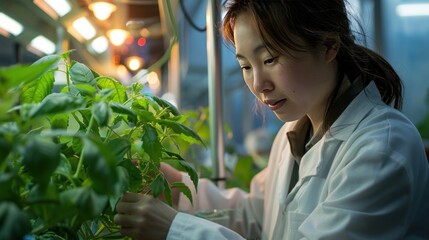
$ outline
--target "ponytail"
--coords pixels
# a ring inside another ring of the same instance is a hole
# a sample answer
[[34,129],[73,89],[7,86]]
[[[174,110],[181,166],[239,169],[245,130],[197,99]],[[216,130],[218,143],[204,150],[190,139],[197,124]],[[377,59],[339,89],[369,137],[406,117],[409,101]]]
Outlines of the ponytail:
[[402,92],[403,86],[400,78],[391,65],[379,54],[363,46],[350,42],[348,46],[343,43],[338,56],[338,61],[343,69],[343,71],[352,81],[359,78],[365,86],[371,81],[374,81],[381,95],[382,99],[386,104],[391,105],[395,108],[400,110],[402,106]]

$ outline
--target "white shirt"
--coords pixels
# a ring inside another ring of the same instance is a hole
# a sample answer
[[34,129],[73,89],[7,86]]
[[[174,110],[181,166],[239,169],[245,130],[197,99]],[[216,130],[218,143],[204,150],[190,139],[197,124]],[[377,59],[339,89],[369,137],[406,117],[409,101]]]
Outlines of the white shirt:
[[[193,206],[182,196],[178,207],[182,212],[177,214],[171,226],[167,239],[205,240],[216,239],[272,239],[276,240],[317,239],[429,239],[429,168],[420,136],[412,123],[398,111],[384,104],[374,83],[370,83],[349,105],[319,141],[302,156],[299,169],[299,180],[290,192],[288,192],[294,160],[286,133],[294,129],[296,122],[286,123],[279,132],[273,144],[267,168],[254,177],[249,194],[237,189],[220,190],[207,179],[200,179],[197,195],[193,188]],[[191,215],[197,211],[205,209],[228,209],[228,222],[223,222],[228,228]],[[187,176],[182,176],[192,190],[192,184]]]

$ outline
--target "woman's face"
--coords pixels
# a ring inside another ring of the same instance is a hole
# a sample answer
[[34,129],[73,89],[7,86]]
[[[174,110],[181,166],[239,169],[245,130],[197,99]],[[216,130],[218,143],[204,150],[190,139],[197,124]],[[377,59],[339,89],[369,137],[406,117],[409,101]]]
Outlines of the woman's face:
[[265,48],[259,32],[250,15],[246,13],[242,13],[236,19],[234,30],[234,37],[237,59],[242,69],[245,82],[251,91],[256,97],[273,111],[280,120],[285,121],[293,121],[302,117],[307,114],[314,125],[318,126],[323,119],[326,103],[330,94],[334,90],[336,71],[335,56],[325,46],[316,52],[310,53],[296,52],[292,52],[296,58],[279,54],[272,52],[273,55]]

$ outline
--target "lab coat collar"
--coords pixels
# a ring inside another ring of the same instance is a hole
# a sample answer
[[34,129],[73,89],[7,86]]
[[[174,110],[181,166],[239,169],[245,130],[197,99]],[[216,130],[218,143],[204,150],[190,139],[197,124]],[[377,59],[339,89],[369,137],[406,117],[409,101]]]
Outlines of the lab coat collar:
[[[375,106],[373,105],[383,104],[381,97],[374,82],[370,82],[367,87],[356,96],[321,139],[300,158],[301,162],[299,169],[299,179],[294,189],[289,194],[286,201],[290,201],[293,197],[305,178],[324,172],[330,167],[331,163],[326,161],[332,160],[333,156],[337,151],[343,141],[347,140],[367,113]],[[293,152],[294,147],[291,143],[291,151]],[[322,160],[324,164],[320,164]]]
[[358,95],[348,106],[333,124],[330,128],[325,135],[327,141],[335,139],[339,140],[344,141],[349,138],[349,137],[356,128],[366,114],[371,111],[375,105],[385,104],[381,101],[381,96],[375,83],[372,80]]

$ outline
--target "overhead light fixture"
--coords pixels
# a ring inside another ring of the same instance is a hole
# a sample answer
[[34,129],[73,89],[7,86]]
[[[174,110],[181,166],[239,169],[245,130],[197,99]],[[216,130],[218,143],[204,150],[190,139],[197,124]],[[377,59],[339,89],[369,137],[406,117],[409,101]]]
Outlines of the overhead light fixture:
[[45,37],[41,35],[40,35],[36,37],[30,42],[30,46],[35,49],[47,55],[52,54],[55,52],[56,48],[55,44],[51,41]]
[[94,12],[95,17],[99,19],[100,20],[105,20],[110,17],[111,13],[116,10],[116,6],[112,3],[105,1],[93,1],[93,2],[89,4],[89,9]]
[[429,16],[429,3],[414,3],[412,4],[401,4],[396,7],[396,11],[398,15],[402,17],[421,16]]
[[116,46],[119,46],[123,44],[128,35],[128,32],[122,29],[112,29],[108,31],[107,34],[109,38],[111,43]]
[[104,52],[108,49],[108,41],[106,37],[104,36],[100,36],[92,41],[90,45],[93,50],[97,53],[100,54]]
[[12,18],[2,12],[0,12],[0,28],[5,30],[9,33],[15,36],[19,35],[23,31],[24,27],[18,22]]
[[60,17],[64,16],[72,10],[71,6],[68,0],[33,0],[33,3],[52,18],[56,20]]
[[64,16],[71,11],[71,6],[67,0],[43,0],[61,17],[63,17]]
[[73,27],[84,39],[89,40],[93,38],[96,34],[96,30],[86,17],[83,17],[76,19],[72,24]]

